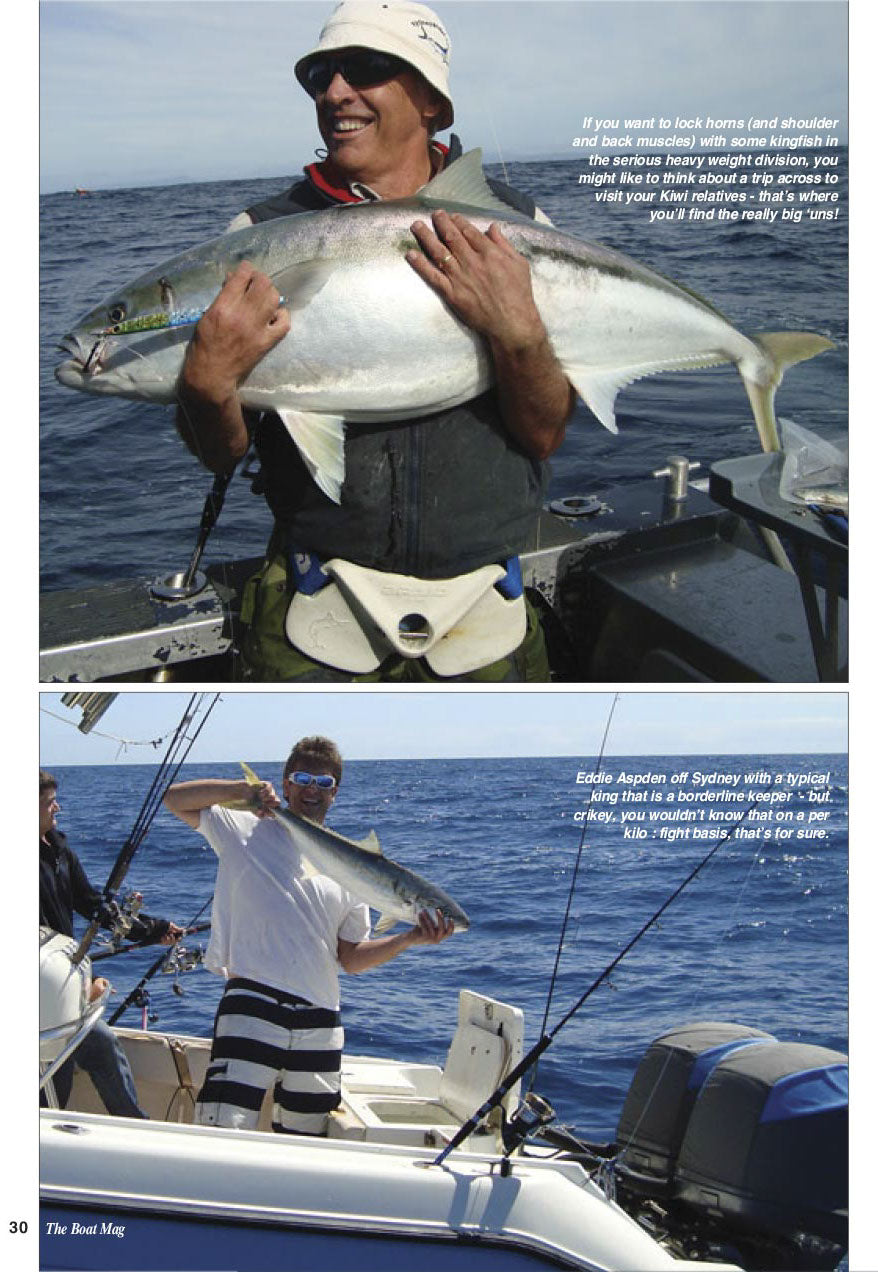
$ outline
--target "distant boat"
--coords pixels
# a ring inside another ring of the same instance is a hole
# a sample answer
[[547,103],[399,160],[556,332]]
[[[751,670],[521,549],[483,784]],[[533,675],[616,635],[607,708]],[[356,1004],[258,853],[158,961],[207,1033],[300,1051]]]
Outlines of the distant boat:
[[75,195],[91,195],[92,191],[80,187],[76,187],[74,191]]

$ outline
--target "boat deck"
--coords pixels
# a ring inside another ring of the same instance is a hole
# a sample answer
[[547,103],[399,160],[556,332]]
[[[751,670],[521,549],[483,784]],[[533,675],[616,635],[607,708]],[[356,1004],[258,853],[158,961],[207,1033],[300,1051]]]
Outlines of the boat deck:
[[[847,646],[845,588],[836,583],[828,595],[821,576],[798,577],[769,562],[760,536],[744,517],[721,506],[693,485],[683,500],[671,500],[663,482],[655,480],[607,489],[594,498],[563,500],[543,512],[521,561],[523,582],[543,616],[553,680],[572,682],[647,681],[800,682],[843,678]],[[150,580],[140,579],[47,594],[41,598],[40,679],[49,683],[170,679],[226,681],[237,679],[238,611],[243,583],[262,563],[256,558],[204,567],[206,589],[188,600],[163,601],[152,594]],[[816,615],[832,610],[833,658],[824,657]]]

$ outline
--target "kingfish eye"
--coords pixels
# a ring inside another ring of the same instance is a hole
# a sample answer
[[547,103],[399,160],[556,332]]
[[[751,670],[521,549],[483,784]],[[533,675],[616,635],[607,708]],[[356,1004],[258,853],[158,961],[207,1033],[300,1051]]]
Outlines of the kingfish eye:
[[111,323],[115,324],[120,323],[125,319],[127,311],[125,305],[120,303],[110,307],[108,311],[108,317]]

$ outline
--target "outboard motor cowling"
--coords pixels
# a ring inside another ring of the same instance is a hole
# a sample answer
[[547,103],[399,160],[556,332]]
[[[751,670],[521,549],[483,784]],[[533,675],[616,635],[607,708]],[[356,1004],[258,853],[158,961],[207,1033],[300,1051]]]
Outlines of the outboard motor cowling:
[[675,1170],[674,1197],[712,1220],[751,1231],[786,1236],[803,1232],[845,1246],[847,1238],[848,1177],[848,1064],[846,1055],[816,1045],[773,1042],[738,1050],[719,1061],[703,1085],[690,1115]]
[[772,1035],[751,1027],[729,1022],[700,1022],[678,1027],[663,1035],[651,1044],[636,1070],[619,1119],[616,1140],[621,1151],[616,1163],[618,1177],[632,1191],[641,1196],[665,1198],[671,1194],[677,1158],[696,1099],[706,1079],[723,1057],[742,1047],[773,1041]]

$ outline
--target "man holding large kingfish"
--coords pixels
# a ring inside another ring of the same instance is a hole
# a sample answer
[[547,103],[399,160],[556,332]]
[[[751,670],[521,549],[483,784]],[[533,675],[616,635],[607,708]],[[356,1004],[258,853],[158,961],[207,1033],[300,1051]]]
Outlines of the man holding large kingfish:
[[532,541],[545,490],[547,457],[560,445],[576,394],[613,433],[617,392],[644,375],[734,363],[741,377],[764,450],[780,449],[774,397],[787,368],[832,346],[821,334],[798,331],[742,333],[710,301],[617,251],[555,230],[524,195],[484,176],[479,151],[438,144],[433,135],[454,119],[448,84],[449,37],[436,15],[419,4],[345,4],[331,14],[314,49],[296,63],[296,76],[314,99],[327,154],[285,193],[249,208],[226,233],[154,267],[85,315],[60,345],[71,356],[55,370],[59,382],[77,390],[178,405],[177,425],[193,452],[217,474],[229,475],[254,441],[275,526],[263,567],[247,586],[242,600],[244,675],[255,680],[547,680],[550,675],[539,622],[523,593],[518,555]]
[[[540,510],[546,483],[546,459],[561,443],[575,395],[552,349],[533,297],[528,263],[494,224],[484,234],[460,214],[437,209],[429,220],[412,209],[410,266],[487,345],[496,384],[471,400],[414,420],[346,426],[340,504],[319,489],[279,415],[242,409],[237,386],[270,350],[308,318],[288,309],[275,283],[246,260],[230,273],[220,294],[197,324],[179,383],[178,427],[191,450],[214,472],[227,472],[243,457],[252,439],[260,456],[266,496],[276,520],[264,567],[245,593],[245,657],[250,678],[264,680],[548,680],[548,666],[539,622],[521,590],[516,561]],[[448,83],[449,37],[439,17],[423,5],[344,3],[329,17],[315,49],[296,63],[295,76],[315,101],[318,127],[328,152],[288,192],[242,213],[231,228],[306,211],[413,196],[461,154],[456,136],[448,148],[433,139],[454,120]],[[538,216],[531,201],[497,182],[493,192],[514,211]],[[424,367],[424,375],[443,376],[440,366]],[[359,338],[341,330],[339,340]]]
[[[342,780],[343,762],[336,744],[326,737],[312,735],[295,743],[283,771],[284,808],[272,785],[249,773],[247,780],[209,779],[174,783],[163,798],[168,810],[206,838],[219,859],[206,966],[226,980],[216,1017],[210,1060],[194,1113],[196,1123],[244,1130],[257,1128],[266,1091],[272,1090],[272,1129],[277,1133],[326,1135],[331,1112],[340,1105],[342,1042],[339,970],[355,975],[382,965],[417,946],[437,946],[469,919],[446,893],[383,857],[375,840],[360,846],[323,827]],[[371,937],[369,901],[388,911],[375,930],[382,931],[402,914],[409,925],[401,933]],[[378,890],[369,884],[370,864],[382,873]]]

